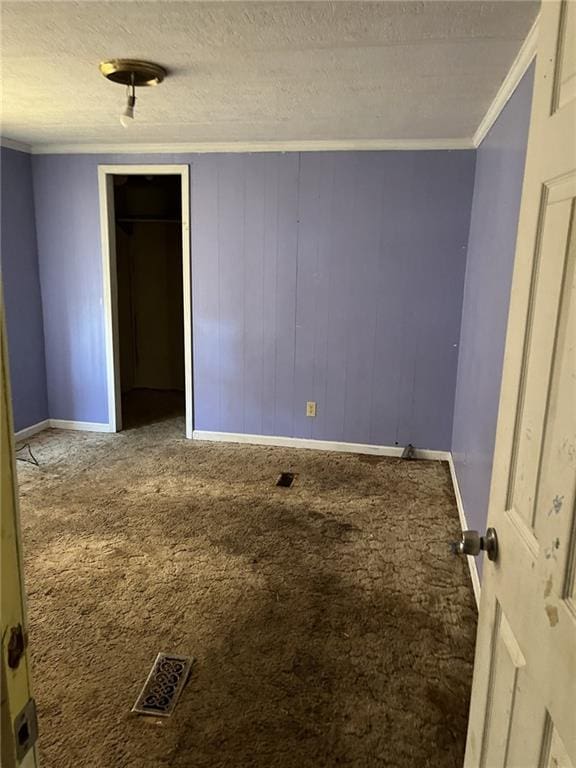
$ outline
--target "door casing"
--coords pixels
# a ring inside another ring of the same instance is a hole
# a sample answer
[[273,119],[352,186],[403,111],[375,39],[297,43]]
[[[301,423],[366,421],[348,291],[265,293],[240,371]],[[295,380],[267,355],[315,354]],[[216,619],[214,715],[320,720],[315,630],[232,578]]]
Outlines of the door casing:
[[26,639],[23,654],[14,669],[9,666],[9,646],[12,630],[20,626],[27,638],[27,612],[23,565],[18,489],[14,444],[14,437],[8,361],[8,354],[2,288],[0,282],[0,430],[1,552],[0,556],[1,572],[1,586],[0,595],[1,653],[0,707],[1,711],[0,762],[6,768],[37,768],[37,749],[35,744],[19,760],[15,727],[15,720],[32,698],[30,665]]
[[117,277],[114,197],[113,176],[118,175],[166,175],[181,176],[182,253],[184,345],[186,431],[186,438],[193,438],[193,393],[192,332],[190,218],[190,186],[188,165],[141,165],[125,164],[121,165],[99,165],[98,170],[103,284],[108,402],[108,431],[115,432],[122,429]]

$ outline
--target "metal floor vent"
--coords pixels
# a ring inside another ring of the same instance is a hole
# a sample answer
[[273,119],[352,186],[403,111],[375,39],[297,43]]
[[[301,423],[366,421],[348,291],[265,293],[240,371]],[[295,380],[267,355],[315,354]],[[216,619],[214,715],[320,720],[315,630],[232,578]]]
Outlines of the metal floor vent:
[[276,485],[280,487],[291,487],[294,481],[295,477],[294,473],[282,472],[278,478]]
[[158,653],[150,673],[131,711],[140,714],[167,717],[172,714],[189,674],[194,658],[172,654]]

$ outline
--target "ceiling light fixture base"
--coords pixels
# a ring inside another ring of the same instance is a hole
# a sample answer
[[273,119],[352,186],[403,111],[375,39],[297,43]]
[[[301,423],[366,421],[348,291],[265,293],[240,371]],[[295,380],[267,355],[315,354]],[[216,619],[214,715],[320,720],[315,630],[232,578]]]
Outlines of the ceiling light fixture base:
[[112,59],[100,63],[100,71],[104,77],[113,82],[127,86],[133,85],[137,87],[153,86],[162,82],[168,73],[163,67],[155,63],[140,60],[130,59]]

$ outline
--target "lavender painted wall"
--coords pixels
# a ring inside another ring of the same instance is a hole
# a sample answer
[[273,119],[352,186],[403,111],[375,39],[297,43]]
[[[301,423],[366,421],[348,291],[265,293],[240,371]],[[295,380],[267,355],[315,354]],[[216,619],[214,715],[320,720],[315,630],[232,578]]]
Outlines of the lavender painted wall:
[[40,272],[42,288],[46,352],[46,364],[49,410],[50,418],[101,423],[108,423],[102,268],[98,187],[98,164],[168,164],[189,161],[174,155],[84,155],[37,155],[32,157]]
[[[278,435],[375,444],[413,443],[428,448],[449,450],[450,445],[461,304],[474,168],[473,152],[386,152],[378,153],[308,153],[279,156],[200,157],[193,163],[192,236],[194,304],[196,429]],[[306,400],[318,402],[316,419],[305,417]]]
[[534,73],[532,64],[477,152],[476,169],[462,319],[452,446],[457,477],[469,526],[482,532],[486,525],[488,503],[510,291],[530,114]]
[[[336,154],[303,155],[301,175],[294,430],[298,436],[390,445],[396,443],[442,450],[450,449],[462,291],[474,169],[473,152],[352,153],[343,158]],[[304,409],[307,398],[319,401],[317,419],[306,418]]]
[[[191,167],[191,220],[195,415],[195,429],[308,437],[380,444],[406,443],[446,450],[450,448],[460,316],[474,171],[474,152],[308,153],[244,155],[38,156],[33,158],[41,274],[44,303],[50,417],[107,422],[107,410],[97,178],[97,165],[103,163],[189,163]],[[319,402],[316,420],[304,417],[306,399]]]
[[192,165],[191,233],[193,304],[193,337],[195,429],[293,436],[295,330],[298,236],[298,183],[300,155],[262,155],[206,156],[197,158]]
[[107,422],[106,379],[99,222],[99,205],[96,161],[93,156],[33,157],[40,273],[42,287],[49,410],[51,418],[102,423]]
[[0,256],[9,351],[9,360],[15,431],[20,430],[44,420],[48,417],[43,329],[34,208],[33,201],[31,156],[25,153],[2,147],[0,161],[1,180],[0,219],[1,237]]

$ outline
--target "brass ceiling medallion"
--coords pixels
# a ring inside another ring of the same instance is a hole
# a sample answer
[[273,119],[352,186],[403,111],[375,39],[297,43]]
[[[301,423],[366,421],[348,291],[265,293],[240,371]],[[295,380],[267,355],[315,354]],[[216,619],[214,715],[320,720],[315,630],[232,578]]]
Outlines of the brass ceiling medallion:
[[152,86],[161,83],[167,75],[167,71],[160,65],[150,62],[140,60],[126,59],[113,59],[101,62],[99,67],[102,74],[110,81],[129,86],[133,84],[136,87]]

